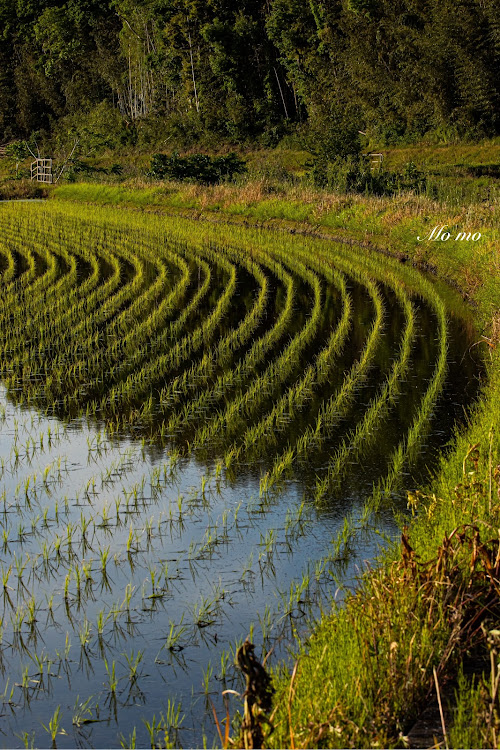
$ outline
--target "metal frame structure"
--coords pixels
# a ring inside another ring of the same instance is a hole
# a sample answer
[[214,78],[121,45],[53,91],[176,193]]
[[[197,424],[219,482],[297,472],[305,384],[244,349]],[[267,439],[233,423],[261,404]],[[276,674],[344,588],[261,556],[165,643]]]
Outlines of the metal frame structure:
[[384,157],[382,153],[370,153],[369,156],[371,157],[371,161],[370,166],[371,171],[376,171],[381,169],[382,163]]
[[39,182],[49,183],[53,183],[52,164],[52,158],[36,158],[36,160],[31,163],[31,180],[35,180]]

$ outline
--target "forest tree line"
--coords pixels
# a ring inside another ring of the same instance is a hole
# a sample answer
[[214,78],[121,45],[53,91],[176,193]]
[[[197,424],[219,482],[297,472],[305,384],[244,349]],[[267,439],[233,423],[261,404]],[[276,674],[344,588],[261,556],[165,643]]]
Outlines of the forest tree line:
[[68,133],[86,128],[111,146],[149,139],[156,144],[170,137],[189,143],[208,135],[234,144],[257,140],[270,145],[297,128],[339,154],[348,152],[359,131],[368,132],[382,143],[406,142],[432,132],[447,138],[491,136],[500,132],[500,4],[494,0],[223,0],[0,0],[0,142],[27,137],[34,131]]

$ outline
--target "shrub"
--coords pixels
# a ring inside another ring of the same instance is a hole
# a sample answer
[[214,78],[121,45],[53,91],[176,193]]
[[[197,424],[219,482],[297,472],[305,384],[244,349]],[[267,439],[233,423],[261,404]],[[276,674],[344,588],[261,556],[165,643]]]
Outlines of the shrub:
[[26,141],[18,141],[10,143],[6,147],[6,155],[18,161],[21,161],[31,156],[31,154]]
[[175,151],[171,156],[164,154],[156,154],[152,157],[151,166],[148,176],[158,179],[190,180],[205,184],[214,184],[224,179],[231,179],[237,174],[246,172],[246,163],[234,153],[224,156],[212,157],[202,154],[196,154],[181,158]]
[[344,158],[337,158],[329,162],[318,171],[318,164],[314,164],[310,175],[314,183],[320,186],[325,186],[346,193],[360,193],[376,195],[393,195],[401,191],[412,190],[419,192],[425,192],[427,184],[427,178],[411,161],[399,172],[386,171],[381,168],[372,170],[369,155],[351,155]]

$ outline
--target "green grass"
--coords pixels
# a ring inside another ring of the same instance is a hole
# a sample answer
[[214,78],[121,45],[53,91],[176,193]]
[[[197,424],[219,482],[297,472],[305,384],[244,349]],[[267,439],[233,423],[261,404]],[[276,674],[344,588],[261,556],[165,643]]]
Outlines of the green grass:
[[499,199],[500,159],[500,140],[496,138],[479,144],[459,144],[439,146],[422,144],[417,146],[381,149],[384,156],[384,168],[393,171],[401,171],[408,162],[412,162],[428,176],[428,190],[452,204]]
[[[438,145],[422,144],[413,146],[393,148],[380,148],[384,154],[386,166],[390,169],[396,170],[402,168],[406,162],[412,161],[420,168],[438,169],[457,166],[480,165],[489,165],[500,164],[500,139],[496,138],[477,144],[468,143],[447,145]],[[374,151],[379,150],[374,147]]]
[[[450,230],[480,231],[481,227],[493,228],[500,218],[498,192],[492,193],[491,200],[473,201],[477,193],[468,193],[463,181],[458,178],[456,191],[451,190],[449,205],[428,198],[406,194],[390,199],[352,195],[347,196],[308,187],[287,184],[271,185],[264,180],[238,185],[220,185],[207,188],[179,183],[165,183],[154,186],[143,182],[127,185],[101,185],[94,183],[80,183],[63,185],[54,189],[50,194],[60,199],[109,205],[125,205],[151,211],[163,210],[181,214],[193,211],[205,216],[226,216],[237,222],[267,223],[291,229],[300,224],[311,225],[342,236],[346,231],[362,233],[372,240],[381,235],[383,247],[397,245],[397,252],[408,253],[406,242],[420,248],[420,255],[430,247],[417,241],[417,237],[429,232],[438,222],[446,223]],[[459,253],[466,248],[466,243],[449,243],[448,247]],[[474,213],[469,208],[474,202]]]
[[[474,537],[474,531],[442,544],[424,566],[415,555],[408,543],[392,553],[381,567],[364,578],[357,593],[348,597],[344,606],[334,608],[332,614],[323,618],[308,643],[298,645],[294,676],[275,673],[276,694],[272,719],[274,730],[267,740],[267,747],[398,747],[406,744],[404,739],[423,707],[436,700],[434,690],[436,677],[453,716],[453,703],[448,700],[450,691],[445,686],[451,672],[458,671],[463,643],[472,640],[473,620],[480,612],[491,590],[481,562],[475,560],[469,543]],[[455,708],[456,722],[452,723],[454,747],[486,747],[480,728],[481,712],[472,717],[471,709],[479,704],[477,693],[464,688]],[[460,608],[465,594],[470,596],[470,607]],[[459,607],[455,619],[450,618],[450,609]],[[472,734],[477,744],[469,744]]]
[[251,205],[244,203],[232,205],[228,209],[228,213],[248,216],[257,219],[264,221],[271,219],[282,219],[292,221],[312,221],[315,207],[305,205],[299,201],[293,201],[276,198],[263,200]]
[[81,183],[73,184],[69,183],[60,185],[55,188],[55,192],[58,198],[63,199],[74,199],[76,195],[79,200],[103,203],[108,205],[131,204],[141,206],[154,205],[160,205],[164,202],[165,196],[165,191],[158,187],[144,188],[139,191],[135,190],[119,185],[110,185],[91,183]]

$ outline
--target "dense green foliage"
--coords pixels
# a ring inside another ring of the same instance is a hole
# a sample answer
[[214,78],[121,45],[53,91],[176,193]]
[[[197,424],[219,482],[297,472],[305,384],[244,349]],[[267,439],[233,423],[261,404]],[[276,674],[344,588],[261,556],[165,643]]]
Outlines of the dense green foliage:
[[344,158],[335,157],[330,160],[323,158],[315,158],[311,164],[312,169],[311,176],[314,183],[319,186],[332,188],[345,193],[365,193],[373,195],[394,195],[401,191],[414,190],[421,193],[427,190],[427,178],[412,162],[408,162],[401,171],[396,172],[385,170],[372,164],[370,156],[360,155],[349,155]]
[[359,151],[358,130],[386,143],[417,138],[430,131],[445,140],[458,136],[498,133],[500,91],[497,73],[500,63],[500,12],[496,0],[427,1],[315,0],[305,4],[292,0],[243,0],[236,4],[223,0],[148,0],[69,0],[63,3],[52,0],[1,0],[0,5],[0,141],[27,136],[34,131],[55,135],[61,145],[77,136],[88,151],[134,144],[192,144],[202,136],[214,145],[220,137],[236,143],[257,137],[270,144],[298,127],[309,149],[327,160]]
[[189,180],[206,184],[215,184],[223,178],[230,178],[247,170],[245,164],[234,152],[226,156],[211,157],[203,154],[195,154],[185,157],[180,157],[176,152],[171,156],[159,153],[152,157],[150,176],[159,179]]

